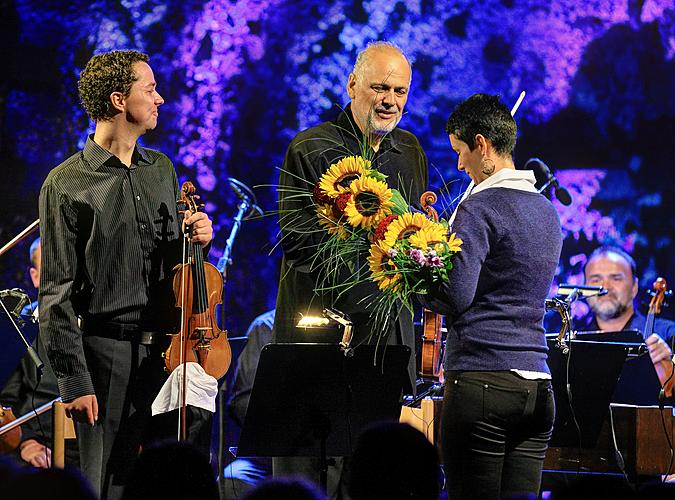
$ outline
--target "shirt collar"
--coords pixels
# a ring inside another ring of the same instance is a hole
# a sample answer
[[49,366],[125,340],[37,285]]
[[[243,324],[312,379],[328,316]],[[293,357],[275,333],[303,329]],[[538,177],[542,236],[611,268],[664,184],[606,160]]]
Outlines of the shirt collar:
[[506,168],[497,172],[483,181],[479,184],[474,186],[470,194],[474,194],[487,189],[499,187],[519,190],[529,192],[538,192],[534,186],[536,182],[533,170],[518,170]]
[[455,209],[448,220],[450,228],[454,222],[460,204],[471,195],[489,188],[499,187],[537,193],[538,192],[534,186],[536,182],[533,170],[526,170],[502,169],[477,185],[472,180],[467,188],[462,195]]
[[[116,156],[98,144],[93,140],[94,134],[90,134],[87,139],[83,152],[84,157],[93,170],[97,170]],[[132,158],[132,164],[136,164],[141,160],[146,163],[151,163],[151,160],[146,150],[137,143]]]

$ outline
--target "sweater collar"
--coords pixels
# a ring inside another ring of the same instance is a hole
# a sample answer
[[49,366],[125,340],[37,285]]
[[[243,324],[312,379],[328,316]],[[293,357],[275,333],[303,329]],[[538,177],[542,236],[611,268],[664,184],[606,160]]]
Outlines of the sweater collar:
[[449,219],[449,225],[452,226],[460,204],[471,195],[490,188],[498,188],[498,187],[536,193],[538,192],[534,186],[536,181],[533,171],[528,170],[503,169],[476,185],[472,180],[464,192]]

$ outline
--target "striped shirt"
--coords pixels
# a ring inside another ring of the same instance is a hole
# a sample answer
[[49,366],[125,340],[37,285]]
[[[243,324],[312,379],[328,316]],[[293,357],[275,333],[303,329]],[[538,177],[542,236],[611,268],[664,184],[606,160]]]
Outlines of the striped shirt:
[[40,329],[64,400],[68,401],[94,392],[82,345],[82,333],[78,326],[78,316],[91,323],[111,322],[136,325],[146,329],[165,330],[173,320],[173,301],[170,281],[172,268],[180,261],[182,244],[176,201],[178,192],[176,173],[170,160],[164,154],[136,145],[130,169],[122,164],[118,158],[94,142],[90,135],[83,150],[69,158],[50,172],[40,192],[39,208],[42,249],[42,265],[39,295]]

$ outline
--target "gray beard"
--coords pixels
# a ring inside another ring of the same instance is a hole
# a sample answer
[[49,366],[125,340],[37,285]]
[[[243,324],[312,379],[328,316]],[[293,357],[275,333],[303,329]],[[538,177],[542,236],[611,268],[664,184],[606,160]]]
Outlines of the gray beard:
[[601,304],[596,300],[589,299],[589,305],[593,313],[599,318],[603,320],[610,320],[618,317],[627,310],[628,306],[614,301]]
[[401,120],[402,115],[398,115],[395,121],[388,124],[382,127],[378,127],[375,121],[374,116],[374,112],[371,111],[368,116],[366,121],[368,130],[371,134],[383,136],[393,131]]

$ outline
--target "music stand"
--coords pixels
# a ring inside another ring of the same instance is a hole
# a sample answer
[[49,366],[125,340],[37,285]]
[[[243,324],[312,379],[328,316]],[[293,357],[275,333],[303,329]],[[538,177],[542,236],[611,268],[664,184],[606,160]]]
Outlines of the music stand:
[[593,331],[576,331],[576,340],[580,340],[606,342],[616,342],[642,344],[644,341],[643,334],[639,330],[633,329],[627,329],[629,330],[613,331],[605,331],[601,330]]
[[[549,348],[548,363],[552,376],[556,413],[553,434],[549,443],[549,447],[571,447],[592,448],[596,445],[603,422],[608,412],[613,393],[627,354],[632,344],[573,340],[567,341],[571,351],[566,356],[555,344],[555,340],[547,340]],[[573,405],[571,410],[566,387],[569,383]],[[575,422],[575,417],[579,427],[578,431]]]
[[576,340],[607,342],[620,342],[631,346],[622,368],[611,402],[644,406],[658,405],[661,386],[657,375],[644,342],[643,333],[635,329],[618,331],[582,331],[576,332]]
[[364,427],[374,422],[385,420],[397,421],[400,415],[402,391],[409,383],[407,369],[411,351],[409,347],[401,345],[388,345],[384,346],[364,345],[355,347],[347,357],[337,344],[269,344],[262,350],[236,456],[303,456],[318,457],[321,464],[321,487],[326,488],[327,456],[350,456],[356,439]]

